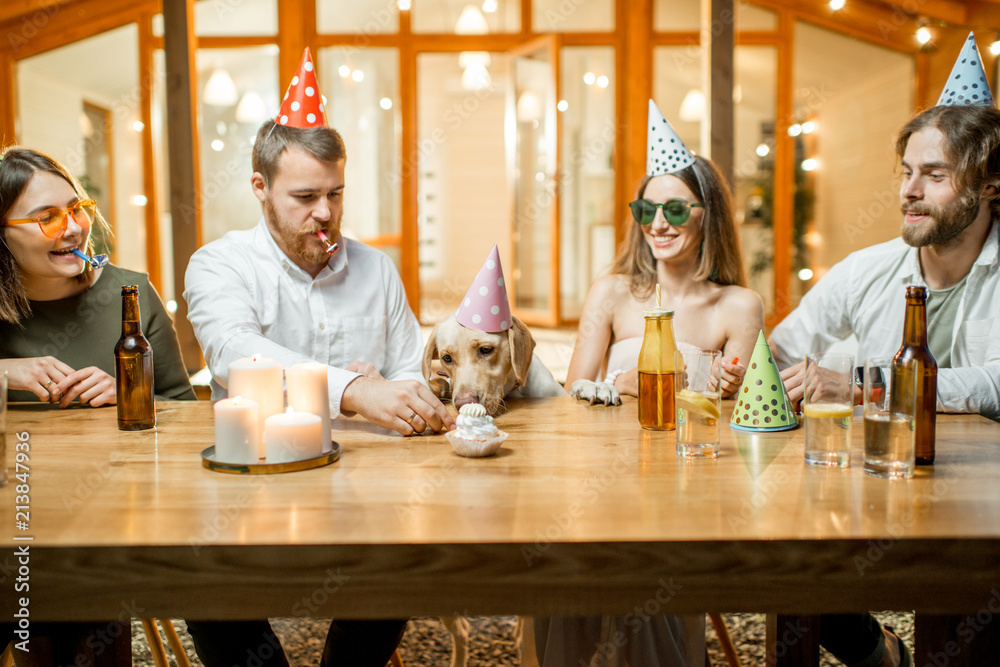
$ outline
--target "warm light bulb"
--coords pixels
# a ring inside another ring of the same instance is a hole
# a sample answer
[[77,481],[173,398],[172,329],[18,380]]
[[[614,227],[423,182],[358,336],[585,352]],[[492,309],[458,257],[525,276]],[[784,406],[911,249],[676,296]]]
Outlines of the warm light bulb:
[[384,110],[388,110],[392,108],[393,104],[392,100],[387,97],[383,97],[380,101],[380,107]]
[[583,79],[586,85],[594,85],[596,78],[595,74],[591,72],[587,72],[584,76]]
[[498,5],[497,0],[484,0],[482,7],[482,11],[485,13],[494,13],[498,10]]
[[932,36],[930,30],[926,26],[922,26],[917,29],[916,36],[917,41],[921,44],[926,44],[930,41]]
[[211,141],[211,147],[215,152],[220,152],[224,149],[225,145],[223,141],[219,139]]
[[350,76],[351,72],[350,68],[346,65],[341,65],[338,69],[338,73],[342,78],[346,78]]
[[132,124],[132,128],[137,132],[142,132],[145,126],[142,122],[137,120]]
[[809,134],[815,131],[816,127],[815,122],[811,121],[807,121],[801,124],[801,129],[803,134]]
[[758,156],[763,157],[767,156],[771,150],[767,144],[762,143],[757,146],[755,151]]
[[146,206],[148,202],[147,196],[141,194],[133,195],[132,202],[135,206],[142,207]]
[[995,56],[1000,54],[1000,39],[992,43],[989,47],[991,54]]
[[356,70],[352,72],[351,77],[355,82],[361,82],[364,78],[364,73],[360,70]]
[[398,9],[401,11],[409,11],[411,8],[411,0],[398,0]]
[[829,6],[831,10],[836,11],[842,9],[845,5],[845,0],[829,0]]
[[606,88],[609,84],[609,80],[607,76],[603,75],[597,78],[597,85],[601,88]]
[[798,137],[802,132],[802,126],[797,123],[790,126],[787,131],[787,134],[792,137]]
[[811,171],[815,170],[818,166],[818,161],[814,158],[810,158],[805,160],[801,164],[801,168],[805,171]]
[[798,273],[798,278],[803,281],[808,281],[812,279],[813,275],[813,271],[808,268],[803,268]]
[[557,109],[561,112],[565,112],[568,108],[568,102],[565,100],[560,100],[557,105]]

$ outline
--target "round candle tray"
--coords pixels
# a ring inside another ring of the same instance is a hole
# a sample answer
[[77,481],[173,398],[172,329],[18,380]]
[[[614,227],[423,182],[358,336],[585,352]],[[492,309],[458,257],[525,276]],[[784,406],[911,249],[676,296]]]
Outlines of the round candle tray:
[[202,463],[203,467],[213,471],[232,474],[248,474],[253,475],[286,473],[322,467],[339,460],[341,448],[338,442],[332,441],[332,451],[313,458],[290,462],[274,463],[256,463],[252,464],[219,462],[215,458],[215,446],[210,446],[201,452]]

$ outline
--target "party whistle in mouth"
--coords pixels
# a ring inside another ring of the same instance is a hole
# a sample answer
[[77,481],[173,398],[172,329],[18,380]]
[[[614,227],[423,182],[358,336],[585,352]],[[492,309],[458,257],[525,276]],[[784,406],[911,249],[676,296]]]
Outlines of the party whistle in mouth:
[[91,257],[81,252],[75,248],[72,252],[89,264],[92,268],[97,269],[106,266],[109,262],[107,254],[102,254]]
[[326,252],[329,256],[333,254],[339,249],[339,243],[331,243],[331,242],[323,230],[318,230],[316,233],[319,238],[327,245]]

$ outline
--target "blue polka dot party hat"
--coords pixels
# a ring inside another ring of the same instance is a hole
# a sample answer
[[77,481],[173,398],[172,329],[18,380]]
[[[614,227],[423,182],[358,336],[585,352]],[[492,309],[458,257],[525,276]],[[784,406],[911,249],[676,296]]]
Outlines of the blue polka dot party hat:
[[736,398],[737,402],[732,414],[730,425],[732,429],[748,431],[782,431],[798,427],[798,420],[762,330],[759,335],[741,387]]
[[652,100],[649,100],[647,127],[647,175],[652,176],[671,174],[686,168],[694,164],[694,157]]
[[937,103],[940,106],[966,106],[970,105],[991,106],[995,104],[989,86],[981,56],[974,38],[974,34],[970,31]]

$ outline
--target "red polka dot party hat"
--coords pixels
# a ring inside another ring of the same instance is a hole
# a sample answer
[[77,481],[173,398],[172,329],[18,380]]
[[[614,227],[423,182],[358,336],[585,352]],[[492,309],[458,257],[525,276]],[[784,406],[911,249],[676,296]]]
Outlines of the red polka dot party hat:
[[498,332],[507,330],[513,325],[497,245],[494,245],[489,255],[457,311],[456,318],[459,323],[468,328],[485,332]]
[[275,120],[276,124],[290,127],[303,128],[326,127],[327,123],[324,104],[319,91],[315,69],[309,48],[307,47],[304,52],[296,73],[289,85]]

